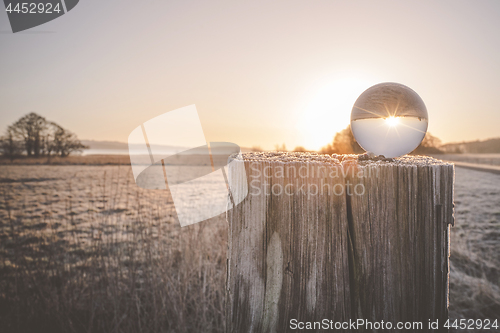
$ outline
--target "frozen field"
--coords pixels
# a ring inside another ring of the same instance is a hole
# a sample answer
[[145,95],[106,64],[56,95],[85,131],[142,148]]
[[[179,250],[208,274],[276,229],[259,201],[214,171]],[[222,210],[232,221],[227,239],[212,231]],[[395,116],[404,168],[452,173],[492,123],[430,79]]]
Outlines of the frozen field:
[[136,186],[129,166],[21,166],[0,166],[0,320],[3,332],[103,332],[223,332],[224,292],[227,228],[224,220],[219,217],[180,229],[169,192],[162,190],[143,190]]
[[500,166],[500,154],[444,154],[442,155],[433,155],[433,157],[444,160],[452,161],[469,163],[482,164]]
[[500,313],[500,175],[456,167],[455,197],[455,215],[456,225],[451,231],[450,304],[450,318],[497,318]]
[[[7,327],[13,332],[32,329],[25,317],[27,313],[47,327],[65,327],[67,332],[76,331],[71,325],[92,326],[97,332],[122,331],[156,331],[155,327],[164,327],[169,331],[222,331],[224,326],[224,290],[227,237],[225,220],[221,217],[181,229],[176,219],[170,195],[167,191],[139,189],[135,184],[129,166],[1,166],[0,174],[0,322],[9,319]],[[460,168],[456,168],[455,201],[456,225],[451,232],[450,318],[498,318],[500,309],[500,175]]]

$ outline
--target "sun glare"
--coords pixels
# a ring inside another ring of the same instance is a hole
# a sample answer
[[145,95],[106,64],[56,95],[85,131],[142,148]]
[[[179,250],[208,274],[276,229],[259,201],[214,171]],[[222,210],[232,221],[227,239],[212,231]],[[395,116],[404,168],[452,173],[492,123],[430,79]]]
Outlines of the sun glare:
[[311,93],[301,112],[297,126],[300,134],[302,144],[310,149],[318,149],[332,141],[335,133],[347,127],[350,122],[350,114],[353,105],[359,95],[370,85],[367,81],[356,78],[344,78],[323,83],[311,88]]
[[391,127],[393,127],[397,125],[398,125],[399,121],[400,120],[396,117],[392,116],[385,118],[386,124]]

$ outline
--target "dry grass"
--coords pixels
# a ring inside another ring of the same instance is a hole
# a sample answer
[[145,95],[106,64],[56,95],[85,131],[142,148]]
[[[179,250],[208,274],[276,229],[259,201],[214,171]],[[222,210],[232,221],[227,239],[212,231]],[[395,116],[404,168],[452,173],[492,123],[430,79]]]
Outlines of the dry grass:
[[3,332],[217,332],[224,330],[223,314],[226,249],[226,228],[224,220],[220,218],[181,229],[175,220],[169,195],[164,191],[142,191],[134,186],[129,172],[112,167],[104,170],[95,167],[89,172],[81,171],[71,177],[73,167],[44,167],[54,169],[63,179],[48,177],[19,178],[23,171],[13,170],[0,185],[0,213],[2,217],[0,227],[0,318]]
[[[0,320],[2,332],[224,332],[224,294],[227,241],[227,227],[223,217],[181,229],[176,220],[170,196],[166,191],[143,190],[136,187],[128,166],[40,166],[18,165],[0,167]],[[457,168],[456,210],[457,226],[451,230],[450,318],[497,318],[500,311],[500,176]]]
[[451,293],[450,298],[451,303],[450,310],[450,318],[457,319],[499,319],[500,309],[500,267],[492,263],[492,259],[487,256],[481,256],[475,251],[471,249],[471,245],[462,229],[452,234],[453,248],[451,254],[451,268],[450,289]]
[[[456,225],[451,230],[450,290],[450,319],[497,319],[500,325],[500,183],[500,176],[493,174],[460,168],[456,168],[455,199],[455,211]],[[499,331],[492,329],[484,332]],[[465,332],[463,329],[456,332]]]
[[72,156],[64,157],[56,156],[35,158],[33,157],[21,156],[17,157],[12,160],[4,156],[0,156],[0,165],[130,165],[130,157],[127,155],[84,155],[86,156],[70,155]]

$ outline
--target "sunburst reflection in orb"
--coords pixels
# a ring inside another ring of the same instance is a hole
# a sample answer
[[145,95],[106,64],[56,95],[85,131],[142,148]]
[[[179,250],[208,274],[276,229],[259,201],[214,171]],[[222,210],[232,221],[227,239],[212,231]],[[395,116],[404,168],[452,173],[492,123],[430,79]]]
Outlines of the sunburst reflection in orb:
[[398,117],[390,116],[386,118],[385,117],[385,121],[388,126],[391,127],[397,126],[399,123],[399,119]]
[[394,83],[382,83],[369,88],[359,96],[354,105],[351,115],[351,127],[354,137],[362,148],[375,154],[387,157],[398,157],[412,152],[422,141],[426,133],[428,125],[428,114],[424,103],[417,93],[402,84]]

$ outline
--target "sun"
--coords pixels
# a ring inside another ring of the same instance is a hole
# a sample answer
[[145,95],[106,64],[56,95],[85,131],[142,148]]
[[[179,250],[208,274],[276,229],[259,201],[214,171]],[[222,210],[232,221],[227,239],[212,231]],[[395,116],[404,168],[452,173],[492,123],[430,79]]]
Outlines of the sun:
[[355,101],[364,90],[370,86],[371,81],[366,80],[355,77],[345,77],[331,80],[327,80],[310,87],[310,93],[300,111],[297,124],[298,131],[297,135],[300,139],[301,144],[310,149],[316,150],[327,144],[332,142],[335,133],[344,129],[350,124],[350,114]]
[[399,123],[399,119],[397,117],[391,116],[386,118],[385,119],[386,124],[390,127],[394,127],[398,125]]

